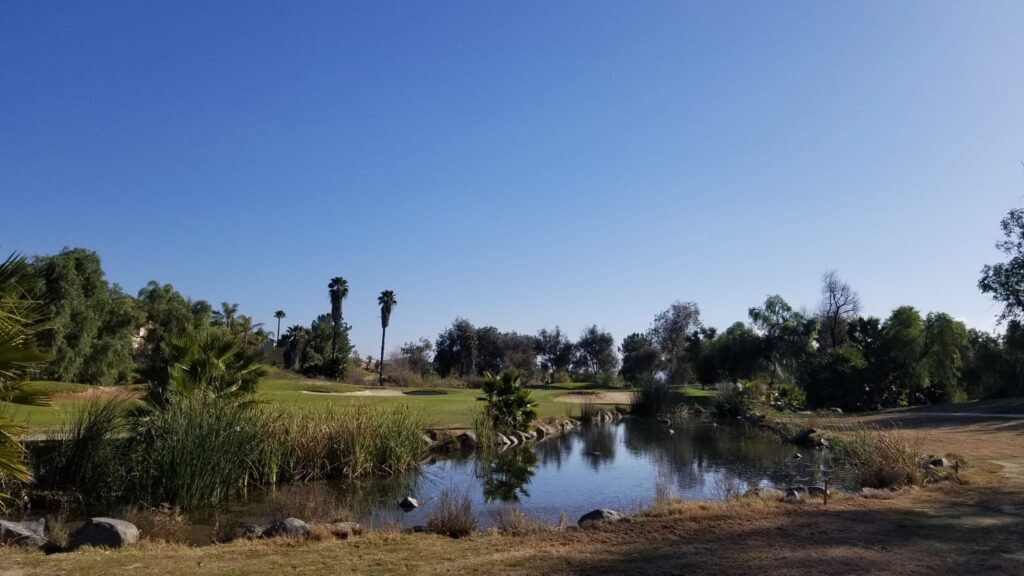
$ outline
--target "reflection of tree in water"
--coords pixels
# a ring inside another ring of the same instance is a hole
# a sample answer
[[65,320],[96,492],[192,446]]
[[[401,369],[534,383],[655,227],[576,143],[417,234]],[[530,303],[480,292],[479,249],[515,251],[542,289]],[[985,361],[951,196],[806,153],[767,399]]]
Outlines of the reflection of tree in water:
[[[670,435],[667,428],[654,422],[637,420],[626,422],[624,444],[631,453],[644,455],[652,460],[660,470],[662,476],[674,479],[674,483],[682,490],[697,490],[714,496],[724,482],[737,483],[740,489],[755,487],[764,481],[781,486],[794,483],[819,483],[823,480],[822,466],[831,467],[827,453],[802,450],[781,441],[773,435],[741,423],[714,426],[708,422],[696,421],[677,426]],[[803,458],[794,460],[793,453],[802,452]]]
[[530,448],[513,448],[486,456],[481,454],[477,461],[477,475],[481,479],[484,501],[498,500],[505,502],[517,502],[520,496],[530,497],[526,487],[534,476],[534,469],[538,464],[538,455]]
[[617,442],[616,435],[619,426],[609,425],[585,425],[580,433],[580,437],[582,444],[581,450],[586,461],[592,469],[597,470],[604,464],[614,460]]
[[571,453],[573,448],[578,440],[575,433],[566,433],[548,438],[543,441],[536,444],[534,449],[539,458],[541,464],[545,466],[553,464],[556,468],[560,470],[565,460]]

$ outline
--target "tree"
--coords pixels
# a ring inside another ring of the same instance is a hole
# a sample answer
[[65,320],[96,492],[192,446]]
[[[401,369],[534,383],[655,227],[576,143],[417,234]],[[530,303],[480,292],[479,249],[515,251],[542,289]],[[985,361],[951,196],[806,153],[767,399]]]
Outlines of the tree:
[[574,353],[574,345],[560,330],[558,326],[553,330],[541,329],[535,341],[536,356],[540,359],[540,366],[545,375],[545,380],[549,383],[555,381],[555,375],[560,372],[567,374],[572,362]]
[[709,342],[697,365],[698,380],[703,384],[712,384],[720,382],[723,378],[733,383],[754,378],[758,371],[762,358],[762,344],[760,336],[752,329],[742,322],[736,322],[724,332]]
[[279,345],[282,337],[281,330],[281,320],[286,317],[285,311],[281,310],[277,310],[274,314],[274,316],[277,320],[277,330],[275,334],[276,338],[276,343]]
[[684,384],[693,377],[693,372],[687,352],[688,344],[687,338],[690,334],[701,327],[700,310],[696,303],[675,301],[665,310],[656,315],[648,336],[658,348],[661,353],[662,368],[670,384]]
[[429,339],[422,338],[417,342],[407,342],[400,348],[399,357],[402,363],[410,370],[424,377],[430,374],[432,370],[431,353],[433,345]]
[[348,282],[341,276],[332,278],[328,286],[331,305],[331,319],[333,328],[331,349],[332,359],[337,359],[338,348],[337,343],[338,336],[341,330],[341,326],[343,318],[342,313],[342,308],[343,300],[348,296],[349,290]]
[[141,339],[136,350],[136,355],[143,362],[158,350],[163,340],[170,336],[181,334],[190,329],[198,329],[210,325],[213,314],[211,305],[205,301],[191,301],[176,291],[171,284],[162,284],[156,281],[151,281],[138,291],[137,303],[142,315],[143,326],[140,332]]
[[[42,306],[31,298],[32,268],[25,258],[13,254],[0,264],[0,490],[4,487],[4,479],[26,482],[32,478],[24,457],[25,452],[18,438],[23,429],[4,411],[2,402],[10,402],[23,391],[24,382],[43,366],[47,357],[36,350],[36,334],[34,328],[41,318]],[[0,491],[0,510],[4,509],[8,496]]]
[[817,329],[817,320],[807,318],[795,310],[779,295],[768,296],[763,306],[749,309],[748,314],[753,325],[759,332],[761,343],[762,357],[769,379],[767,392],[770,399],[778,380],[791,380],[795,378],[797,369],[801,362],[810,356],[813,342]]
[[505,370],[497,375],[486,373],[482,389],[486,405],[485,410],[491,421],[494,430],[501,433],[509,433],[526,430],[536,416],[535,404],[530,398],[530,393],[522,384],[521,374],[515,370]]
[[351,347],[348,334],[350,327],[343,322],[339,328],[335,329],[333,319],[330,314],[324,314],[317,317],[312,323],[309,329],[309,338],[303,353],[302,364],[300,369],[304,374],[319,376],[334,379],[342,379],[347,371],[348,359],[351,352]]
[[395,294],[392,290],[383,290],[378,298],[378,304],[380,305],[381,313],[382,338],[381,345],[381,351],[379,365],[379,384],[383,387],[383,371],[386,331],[389,325],[391,315],[393,308],[398,304]]
[[48,379],[107,385],[129,381],[133,373],[132,344],[134,334],[142,321],[134,299],[122,292],[119,286],[107,284],[98,254],[84,249],[66,249],[56,255],[36,258],[33,262],[36,280],[35,294],[46,306],[45,315],[49,320],[49,329],[40,334],[42,347],[51,351],[52,360],[42,375]]
[[819,341],[821,348],[825,350],[835,349],[846,343],[847,327],[848,321],[858,315],[861,305],[858,295],[849,285],[839,277],[836,271],[829,271],[822,276],[821,301],[819,305],[818,314],[820,320]]
[[234,333],[236,329],[236,316],[240,306],[236,303],[222,302],[220,310],[213,312],[213,324],[226,327],[230,332]]
[[984,294],[990,294],[995,301],[1003,304],[1003,309],[999,317],[1000,321],[1024,318],[1024,209],[1018,208],[1009,211],[1000,224],[1005,239],[996,243],[996,247],[1008,257],[1008,261],[990,265],[985,265],[982,269],[978,287]]
[[925,320],[924,362],[928,373],[929,387],[938,401],[959,402],[966,400],[963,377],[964,359],[969,353],[969,340],[967,328],[963,323],[955,320],[950,315],[943,313],[929,313]]
[[439,334],[435,344],[434,366],[437,373],[443,376],[455,374],[461,377],[476,375],[477,347],[477,330],[468,320],[457,318],[450,328]]
[[250,337],[254,330],[258,330],[264,325],[261,323],[254,323],[252,317],[245,315],[241,315],[237,317],[236,325],[241,337],[241,340],[245,346],[249,346],[251,344]]
[[301,368],[303,360],[303,351],[311,336],[310,330],[304,326],[298,325],[294,325],[288,328],[284,337],[279,342],[284,348],[284,366],[286,369],[297,370]]
[[619,366],[619,360],[616,354],[614,337],[609,333],[598,329],[596,324],[585,329],[575,346],[576,353],[573,363],[574,378],[581,380],[597,381],[600,377],[615,373]]
[[877,375],[886,385],[885,393],[879,400],[883,407],[904,406],[911,402],[920,403],[926,399],[924,394],[927,384],[927,374],[923,360],[925,349],[925,328],[923,320],[917,310],[910,306],[901,306],[894,311],[882,326],[880,342],[880,358],[876,359]]
[[619,349],[622,356],[622,362],[620,374],[625,381],[633,385],[638,385],[643,381],[653,380],[658,364],[659,352],[650,339],[646,335],[639,333],[632,333],[625,337],[620,345]]

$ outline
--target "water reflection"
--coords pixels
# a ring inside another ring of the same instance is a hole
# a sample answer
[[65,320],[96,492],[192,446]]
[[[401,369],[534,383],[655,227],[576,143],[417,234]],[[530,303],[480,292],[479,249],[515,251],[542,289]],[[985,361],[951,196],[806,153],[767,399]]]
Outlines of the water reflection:
[[497,501],[511,503],[519,502],[520,496],[528,498],[530,495],[526,487],[534,476],[534,469],[539,463],[538,453],[533,450],[520,447],[501,451],[477,459],[477,475],[482,484],[482,495],[485,502]]

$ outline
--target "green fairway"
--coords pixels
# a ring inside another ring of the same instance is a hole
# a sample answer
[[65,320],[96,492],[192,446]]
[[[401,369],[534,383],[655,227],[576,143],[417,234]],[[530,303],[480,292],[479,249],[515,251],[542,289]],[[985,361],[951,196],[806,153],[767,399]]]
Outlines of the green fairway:
[[[355,405],[390,404],[404,403],[423,411],[432,426],[469,426],[480,409],[481,391],[472,389],[383,388],[310,379],[296,373],[269,367],[267,376],[259,384],[259,398],[286,409],[301,411],[318,410],[333,410]],[[28,387],[33,391],[60,395],[47,406],[29,406],[17,404],[0,404],[16,421],[34,429],[53,429],[70,420],[83,401],[66,395],[98,389],[90,386],[58,382],[31,382]],[[536,402],[539,417],[564,417],[578,414],[581,405],[557,401],[557,397],[574,392],[598,392],[586,383],[559,384],[557,389],[536,389],[531,391],[531,398]],[[704,403],[710,400],[713,392],[684,387],[678,391],[690,402]],[[372,380],[369,372],[359,371],[349,379],[364,382]],[[366,395],[342,395],[362,391]]]

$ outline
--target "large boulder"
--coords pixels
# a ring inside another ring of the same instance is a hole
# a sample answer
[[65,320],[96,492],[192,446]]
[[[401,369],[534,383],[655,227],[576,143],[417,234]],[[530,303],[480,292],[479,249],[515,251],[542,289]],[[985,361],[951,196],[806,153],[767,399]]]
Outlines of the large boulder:
[[42,547],[47,543],[47,539],[43,535],[43,530],[36,530],[27,523],[22,523],[3,520],[0,520],[0,545],[8,546],[13,545],[29,547]]
[[85,546],[112,548],[120,548],[136,543],[140,535],[138,528],[127,521],[109,518],[99,517],[88,519],[83,526],[73,533],[70,538],[68,549],[73,550]]
[[596,509],[581,516],[578,521],[577,524],[581,526],[594,522],[609,522],[621,520],[622,518],[621,514],[611,509]]
[[266,538],[282,537],[293,538],[307,538],[310,533],[310,526],[305,522],[296,518],[290,517],[276,523],[264,530],[262,536]]

